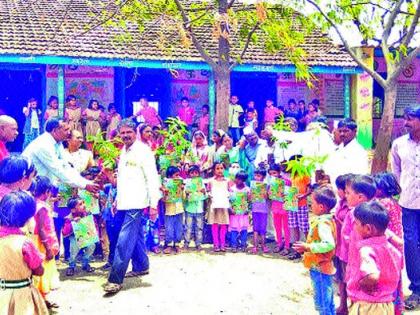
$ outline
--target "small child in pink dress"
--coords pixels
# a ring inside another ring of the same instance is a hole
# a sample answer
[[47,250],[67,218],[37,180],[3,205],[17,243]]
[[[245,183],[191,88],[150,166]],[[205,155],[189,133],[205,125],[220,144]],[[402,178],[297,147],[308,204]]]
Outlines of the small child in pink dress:
[[247,246],[247,232],[249,225],[249,208],[251,196],[250,192],[250,188],[246,186],[246,183],[248,176],[245,171],[239,171],[235,176],[234,185],[231,186],[229,190],[231,204],[229,220],[229,230],[231,233],[232,252],[236,253],[238,249],[246,252]]
[[[284,208],[284,191],[281,198],[277,198],[271,195],[270,188],[268,196],[271,201],[271,209],[276,236],[277,244],[273,251],[275,253],[280,253],[281,256],[287,256],[291,253],[290,244],[290,232],[288,220],[288,212]],[[272,164],[269,169],[269,175],[274,178],[278,178],[283,181],[284,184],[291,185],[291,181],[286,178],[282,178],[281,173],[281,168],[279,164]],[[284,241],[282,240],[284,235]]]
[[[374,177],[377,188],[376,197],[379,203],[388,211],[389,221],[388,229],[400,238],[403,239],[402,210],[395,197],[401,193],[401,189],[394,175],[388,172],[383,172],[375,175]],[[394,306],[396,315],[402,314],[403,310],[403,302],[404,300],[402,288],[402,280],[401,278],[395,296]],[[397,248],[403,257],[403,245],[401,244],[395,248]]]
[[203,105],[201,115],[198,120],[198,129],[204,133],[206,137],[208,137],[209,129],[209,106],[207,105]]
[[355,255],[352,256],[352,264],[348,264],[347,275],[347,290],[351,303],[349,314],[369,314],[394,315],[394,294],[397,289],[400,280],[402,267],[402,254],[390,243],[389,243],[385,234],[389,221],[388,211],[379,203],[375,201],[359,204],[354,211],[355,225],[355,229],[358,234],[360,239],[356,246]]

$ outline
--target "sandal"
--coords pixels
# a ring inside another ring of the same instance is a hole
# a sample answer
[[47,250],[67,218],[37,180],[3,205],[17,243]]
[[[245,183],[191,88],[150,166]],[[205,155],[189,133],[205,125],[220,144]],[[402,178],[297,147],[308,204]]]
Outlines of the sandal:
[[105,287],[104,286],[104,291],[108,294],[115,294],[119,292],[122,288],[122,286],[121,284],[111,283],[107,283]]
[[163,250],[163,253],[168,255],[172,253],[172,248],[168,246],[169,247],[165,247]]
[[265,253],[266,255],[266,253],[270,253],[270,249],[266,246],[263,246],[262,250],[264,254]]
[[154,246],[151,250],[151,252],[153,252],[155,254],[160,254],[161,252],[160,248],[157,246],[155,248]]
[[89,265],[87,265],[82,268],[85,272],[90,273],[94,272],[96,270],[88,264]]
[[59,308],[59,305],[57,303],[46,300],[45,299],[45,303],[48,309],[57,308]]
[[146,270],[137,272],[135,271],[131,271],[127,273],[126,272],[125,278],[132,278],[144,276],[144,275],[148,275],[149,274],[149,270],[148,269]]
[[420,296],[416,294],[413,294],[406,299],[405,298],[404,304],[404,308],[407,310],[411,311],[416,309],[419,308],[420,304]]
[[220,252],[220,248],[215,246],[213,250],[215,252]]
[[75,268],[71,267],[69,267],[66,272],[66,276],[70,277],[73,276],[74,276],[75,272]]
[[292,253],[290,249],[285,248],[285,249],[282,250],[279,254],[280,256],[284,256],[284,257],[288,256]]
[[258,252],[258,248],[257,247],[253,247],[250,251],[251,254],[257,254]]
[[290,260],[296,260],[301,258],[301,255],[299,253],[295,252],[292,252],[286,257]]
[[273,253],[277,253],[281,252],[284,248],[284,247],[283,243],[282,245],[278,245],[273,249]]

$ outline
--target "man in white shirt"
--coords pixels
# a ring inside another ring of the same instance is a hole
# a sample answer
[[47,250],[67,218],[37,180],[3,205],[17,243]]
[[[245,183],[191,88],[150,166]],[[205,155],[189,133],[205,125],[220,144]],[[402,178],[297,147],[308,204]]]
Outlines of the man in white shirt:
[[[147,256],[143,230],[146,220],[144,215],[148,210],[151,220],[156,220],[158,202],[161,197],[160,190],[160,179],[156,168],[156,164],[154,155],[150,148],[145,144],[136,140],[136,125],[133,121],[125,119],[121,122],[118,128],[119,134],[124,144],[120,157],[118,165],[116,206],[118,210],[116,216],[122,217],[123,224],[119,235],[112,267],[107,284],[104,289],[108,294],[116,294],[122,287],[124,277],[134,277],[143,275],[148,273],[149,267],[149,260]],[[126,274],[130,259],[132,262],[132,271]]]
[[405,301],[405,308],[408,310],[420,309],[420,268],[419,264],[420,256],[420,252],[418,247],[420,239],[420,105],[415,105],[405,108],[404,120],[406,128],[409,133],[393,141],[391,152],[392,169],[401,187],[401,191],[399,203],[402,208],[402,220],[404,235],[404,246],[407,275],[410,282],[409,288],[413,293]]
[[338,176],[351,173],[352,174],[370,174],[367,151],[359,144],[356,138],[357,130],[357,125],[354,120],[347,118],[342,120],[338,123],[338,127],[341,143],[337,149],[331,153],[324,165],[325,174],[329,175],[331,183],[334,185],[335,181]]
[[67,123],[57,118],[51,118],[46,122],[45,129],[46,132],[38,137],[29,144],[23,152],[22,155],[28,157],[34,165],[39,175],[45,176],[49,177],[56,185],[60,182],[67,184],[73,187],[84,189],[94,193],[98,191],[99,187],[92,182],[82,177],[76,169],[71,166],[64,156],[64,149],[61,141],[67,140],[70,135],[70,130]]

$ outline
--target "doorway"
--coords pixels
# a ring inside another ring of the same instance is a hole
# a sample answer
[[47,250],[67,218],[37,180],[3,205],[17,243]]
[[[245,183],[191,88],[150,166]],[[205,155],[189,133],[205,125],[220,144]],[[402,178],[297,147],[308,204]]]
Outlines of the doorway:
[[8,148],[10,152],[21,152],[24,137],[22,133],[25,122],[25,117],[22,111],[27,104],[28,100],[33,97],[38,100],[38,106],[42,111],[44,103],[42,105],[43,97],[42,85],[43,75],[41,72],[41,67],[34,66],[32,71],[27,67],[20,69],[20,65],[9,65],[4,67],[0,66],[0,114],[6,114],[16,119],[19,129],[19,134],[16,140],[12,143],[7,144]]
[[169,115],[170,107],[170,75],[167,70],[159,69],[153,69],[138,68],[134,69],[126,69],[126,103],[126,115],[129,116],[133,114],[133,102],[138,102],[143,97],[147,98],[149,102],[159,102],[158,111],[160,116],[164,119]]
[[276,105],[277,103],[277,73],[267,73],[259,72],[247,73],[237,72],[231,74],[231,95],[237,95],[239,98],[239,104],[241,104],[245,110],[248,102],[252,100],[255,102],[255,107],[258,113],[258,120],[259,126],[263,125],[265,103],[267,99],[272,99]]

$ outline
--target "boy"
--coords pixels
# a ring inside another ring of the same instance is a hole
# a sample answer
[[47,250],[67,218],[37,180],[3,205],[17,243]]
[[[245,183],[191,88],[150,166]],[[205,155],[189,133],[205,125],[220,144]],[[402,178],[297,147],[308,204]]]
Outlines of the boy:
[[[310,177],[305,175],[299,176],[295,175],[294,177],[291,177],[292,189],[285,189],[291,194],[295,194],[295,196],[289,196],[289,198],[294,200],[293,205],[295,209],[288,209],[287,202],[285,205],[285,210],[289,211],[289,215],[288,217],[291,234],[292,243],[293,242],[301,240],[305,240],[308,234],[309,228],[309,212],[307,204],[307,198],[309,194],[309,186],[311,181]],[[287,259],[292,260],[299,259],[301,258],[300,254],[295,252],[291,252]],[[300,155],[295,155],[290,157],[289,161],[301,159],[303,157]],[[288,198],[286,195],[286,199]]]
[[346,288],[344,280],[344,270],[341,249],[341,233],[345,217],[350,210],[345,196],[346,183],[356,175],[350,174],[347,174],[338,176],[335,182],[337,190],[337,193],[339,200],[335,209],[334,216],[334,220],[336,224],[337,232],[336,252],[336,256],[334,259],[336,270],[336,275],[335,275],[338,286],[339,293],[340,299],[340,304],[337,310],[347,309],[347,297]]
[[308,235],[307,242],[297,242],[292,246],[298,253],[304,253],[303,262],[305,267],[310,270],[310,276],[313,284],[315,308],[321,314],[335,314],[333,280],[333,276],[335,269],[333,262],[333,258],[335,253],[336,239],[336,226],[330,211],[336,206],[336,198],[334,192],[330,187],[325,186],[317,189],[312,193],[312,202],[311,207],[312,211],[315,216],[311,219],[310,230]]
[[355,263],[349,264],[347,272],[348,276],[347,289],[348,295],[351,301],[351,305],[349,315],[369,314],[394,315],[393,299],[400,279],[402,266],[402,256],[394,246],[389,243],[385,234],[389,221],[389,217],[386,209],[376,201],[361,204],[354,209],[355,224],[355,228],[361,239],[358,244],[356,254],[351,258]]
[[[85,217],[89,215],[87,211],[85,206],[84,201],[78,198],[71,198],[68,203],[67,206],[71,213],[65,220],[63,231],[63,237],[68,237],[70,241],[70,250],[69,267],[66,272],[66,276],[70,277],[74,275],[75,271],[76,263],[76,259],[80,249],[75,236],[72,225],[72,222],[79,222],[81,218]],[[95,269],[90,266],[91,257],[95,249],[95,243],[83,248],[82,269],[88,273],[92,273]]]
[[[376,186],[372,177],[365,175],[355,175],[347,180],[345,188],[345,195],[348,207],[350,208],[344,219],[341,231],[340,250],[340,258],[342,263],[344,278],[343,288],[346,285],[348,278],[346,271],[347,266],[350,261],[351,264],[351,257],[353,257],[356,250],[357,244],[360,238],[355,229],[354,208],[363,203],[371,200],[376,195]],[[340,306],[337,310],[337,314],[347,314],[347,300],[344,295],[340,300]]]

